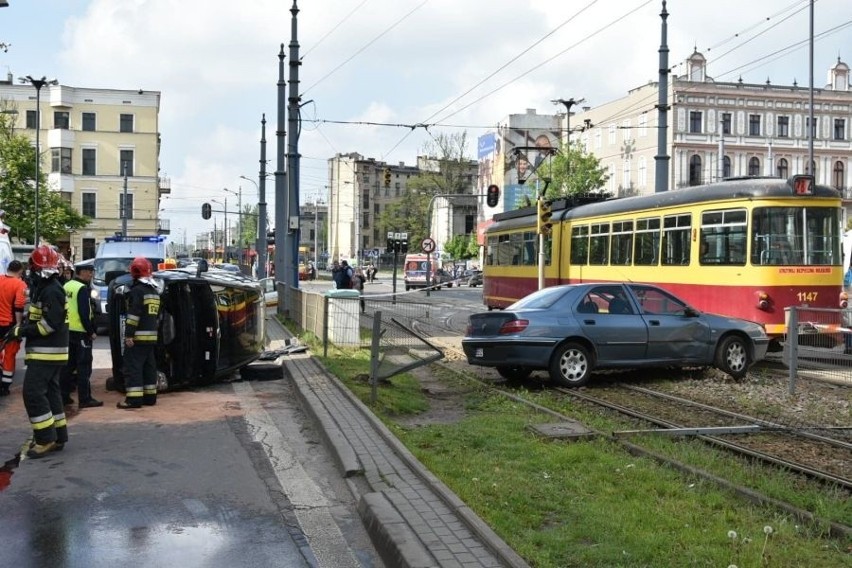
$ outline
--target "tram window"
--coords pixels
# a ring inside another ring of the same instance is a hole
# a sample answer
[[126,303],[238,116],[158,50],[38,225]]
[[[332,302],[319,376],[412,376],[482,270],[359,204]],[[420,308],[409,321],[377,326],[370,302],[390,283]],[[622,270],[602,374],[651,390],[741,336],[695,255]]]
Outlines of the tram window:
[[608,264],[609,241],[610,239],[608,222],[601,224],[596,224],[591,226],[590,248],[589,259],[589,264],[594,265],[604,265]]
[[498,241],[496,237],[488,237],[487,243],[487,247],[485,259],[485,265],[496,265],[496,257],[497,245]]
[[636,223],[636,232],[634,246],[634,265],[651,266],[658,264],[658,257],[660,241],[660,218],[650,218],[648,219],[639,219]]
[[743,209],[711,211],[702,213],[702,221],[700,235],[701,248],[700,263],[704,265],[744,265],[746,258],[746,211]]
[[589,227],[585,225],[573,227],[571,233],[571,241],[570,264],[575,265],[584,265],[588,264],[589,238]]
[[663,220],[662,259],[662,265],[690,265],[690,250],[691,214],[665,216]]
[[611,265],[630,265],[633,239],[633,221],[623,221],[612,223],[612,236],[610,258]]
[[839,210],[835,208],[819,207],[763,207],[754,209],[752,214],[751,261],[753,265],[835,265],[840,264]]

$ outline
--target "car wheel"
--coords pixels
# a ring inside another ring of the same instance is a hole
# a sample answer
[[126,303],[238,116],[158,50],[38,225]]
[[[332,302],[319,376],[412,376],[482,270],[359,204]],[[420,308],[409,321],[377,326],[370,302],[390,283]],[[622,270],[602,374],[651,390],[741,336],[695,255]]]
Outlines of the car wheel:
[[550,363],[550,377],[553,382],[561,386],[570,387],[577,387],[585,385],[589,381],[593,365],[593,360],[587,348],[577,343],[566,343],[555,350]]
[[733,335],[725,338],[719,345],[716,352],[716,357],[715,366],[735,379],[742,379],[746,374],[751,364],[749,352],[749,346],[746,340],[740,336]]
[[531,373],[531,369],[523,367],[513,367],[501,366],[495,368],[500,376],[509,381],[522,381],[528,378]]

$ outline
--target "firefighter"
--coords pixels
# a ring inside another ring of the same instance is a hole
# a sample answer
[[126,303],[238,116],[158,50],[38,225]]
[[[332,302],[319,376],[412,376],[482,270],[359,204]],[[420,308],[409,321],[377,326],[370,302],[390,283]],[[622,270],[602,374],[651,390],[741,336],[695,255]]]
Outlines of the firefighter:
[[25,353],[26,370],[23,387],[23,396],[25,407],[34,431],[33,440],[26,454],[28,458],[40,458],[62,449],[68,440],[67,423],[63,407],[59,381],[60,374],[68,359],[68,330],[65,293],[58,280],[59,256],[49,245],[40,245],[32,252],[30,260],[33,282],[33,289],[26,323],[14,327],[6,337],[11,340],[26,338]]
[[[14,326],[22,324],[24,308],[28,299],[28,287],[22,278],[23,266],[19,260],[12,260],[7,267],[6,275],[0,277],[0,336],[4,337]],[[0,358],[2,362],[2,379],[0,379],[0,396],[8,396],[16,368],[16,358],[20,345],[19,341],[7,341],[0,348]]]
[[156,350],[158,331],[158,319],[160,307],[160,295],[155,282],[152,277],[152,265],[145,257],[137,257],[131,263],[129,269],[133,282],[127,295],[127,315],[125,324],[124,351],[124,372],[126,399],[117,403],[117,407],[123,409],[137,409],[144,405],[155,406],[157,395],[157,377]]
[[70,394],[76,388],[79,398],[78,409],[99,407],[103,406],[103,402],[92,398],[90,381],[91,377],[93,357],[92,350],[96,335],[90,285],[94,269],[93,261],[76,265],[76,276],[64,284],[67,300],[69,332],[69,354],[68,363],[61,374],[60,381],[64,404],[73,403]]

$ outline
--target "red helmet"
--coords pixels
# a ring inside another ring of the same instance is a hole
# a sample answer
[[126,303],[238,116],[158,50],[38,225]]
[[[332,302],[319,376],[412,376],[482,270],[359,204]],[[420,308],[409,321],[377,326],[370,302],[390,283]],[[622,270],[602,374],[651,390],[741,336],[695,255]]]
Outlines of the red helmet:
[[31,267],[43,271],[49,271],[53,273],[57,272],[60,259],[59,254],[51,247],[47,245],[40,245],[32,251],[29,263]]
[[137,257],[130,263],[129,269],[131,276],[135,279],[150,277],[152,273],[152,265],[150,261],[143,257]]

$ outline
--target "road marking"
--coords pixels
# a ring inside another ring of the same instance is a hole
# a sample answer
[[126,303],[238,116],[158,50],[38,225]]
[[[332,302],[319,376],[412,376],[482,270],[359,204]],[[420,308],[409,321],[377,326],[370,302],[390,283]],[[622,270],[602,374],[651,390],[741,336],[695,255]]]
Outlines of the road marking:
[[359,568],[359,564],[330,512],[329,502],[301,465],[290,446],[266,410],[259,401],[250,383],[246,382],[233,383],[234,390],[241,398],[249,433],[263,447],[277,478],[287,497],[294,507],[294,512],[301,528],[310,543],[311,548],[321,567],[338,568]]

